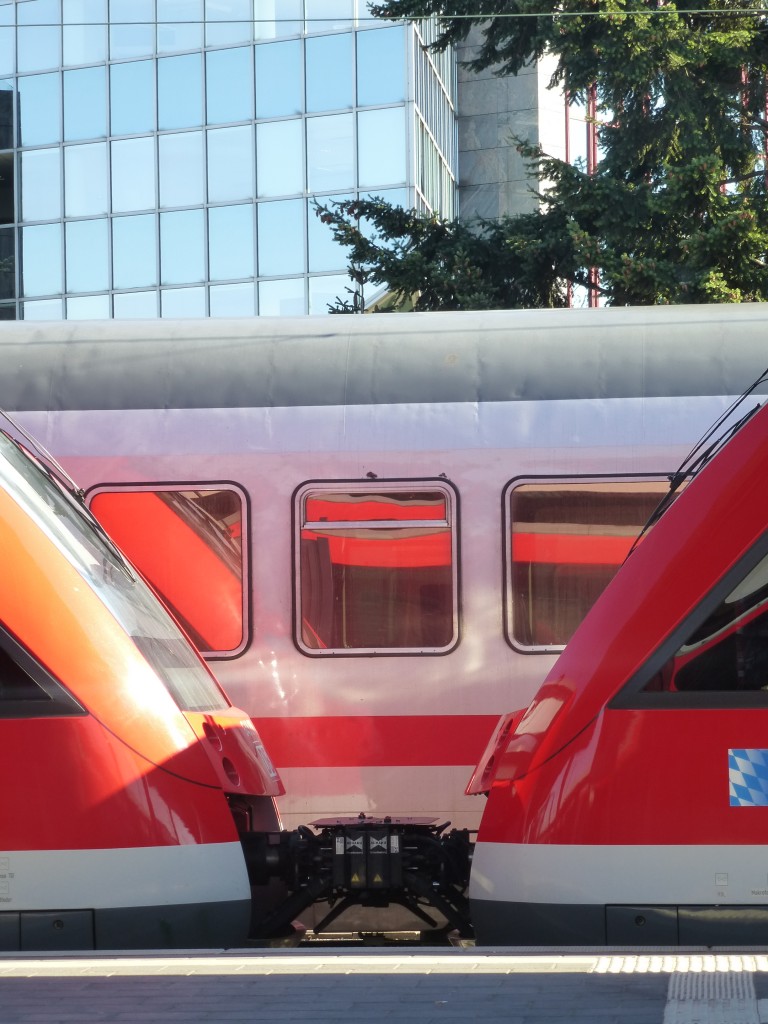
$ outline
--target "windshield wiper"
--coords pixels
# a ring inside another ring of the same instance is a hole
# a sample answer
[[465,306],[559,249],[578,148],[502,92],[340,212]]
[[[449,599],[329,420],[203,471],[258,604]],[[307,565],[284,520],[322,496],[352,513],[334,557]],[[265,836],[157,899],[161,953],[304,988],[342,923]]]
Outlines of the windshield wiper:
[[675,472],[669,476],[670,488],[662,498],[639,533],[628,554],[632,552],[643,536],[661,517],[673,503],[681,486],[695,477],[745,424],[754,416],[761,407],[761,402],[751,408],[736,421],[725,426],[739,407],[762,384],[768,382],[768,367],[753,384],[724,411],[693,447]]

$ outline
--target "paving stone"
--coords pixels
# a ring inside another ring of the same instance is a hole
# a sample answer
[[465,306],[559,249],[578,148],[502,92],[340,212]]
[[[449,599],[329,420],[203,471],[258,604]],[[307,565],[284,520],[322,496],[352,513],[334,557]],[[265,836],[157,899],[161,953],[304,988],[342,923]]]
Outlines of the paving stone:
[[11,954],[0,956],[0,1024],[126,1024],[226,1024],[230,1022],[312,1024],[381,1024],[390,1020],[395,1024],[582,1024],[762,1024],[768,1020],[768,957],[761,954],[660,951],[656,952],[480,951],[462,949],[419,953],[385,950],[349,953],[307,950],[257,951],[201,951],[196,954],[38,956]]

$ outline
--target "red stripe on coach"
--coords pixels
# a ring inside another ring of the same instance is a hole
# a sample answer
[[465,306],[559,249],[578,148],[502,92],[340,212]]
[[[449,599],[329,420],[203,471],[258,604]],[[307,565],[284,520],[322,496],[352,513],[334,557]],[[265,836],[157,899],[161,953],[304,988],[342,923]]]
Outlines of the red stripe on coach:
[[499,720],[497,715],[452,716],[354,716],[279,718],[256,718],[255,724],[277,769],[289,768],[420,766],[475,766]]

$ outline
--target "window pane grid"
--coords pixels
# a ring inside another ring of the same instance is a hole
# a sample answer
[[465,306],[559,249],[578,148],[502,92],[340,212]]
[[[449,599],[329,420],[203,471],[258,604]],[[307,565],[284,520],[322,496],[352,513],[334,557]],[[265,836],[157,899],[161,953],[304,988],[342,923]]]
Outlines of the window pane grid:
[[[362,180],[358,166],[358,119],[362,111],[403,111],[410,73],[403,62],[414,29],[358,23],[346,0],[298,11],[303,4],[275,0],[276,9],[295,10],[301,18],[289,35],[259,30],[251,0],[76,0],[62,9],[61,0],[16,6],[6,20],[0,16],[0,73],[9,77],[10,95],[23,94],[24,102],[12,104],[20,113],[14,139],[21,156],[55,146],[62,164],[59,188],[48,191],[46,209],[40,192],[36,207],[28,175],[24,192],[19,171],[24,169],[20,158],[3,222],[19,238],[16,244],[21,252],[21,229],[59,224],[62,274],[60,287],[44,294],[56,297],[69,295],[67,281],[76,279],[74,256],[67,251],[71,239],[81,236],[64,230],[65,224],[102,217],[108,218],[109,291],[127,291],[121,251],[124,217],[140,213],[154,220],[155,249],[148,255],[148,264],[159,268],[152,285],[157,288],[162,272],[160,214],[200,211],[206,232],[211,209],[249,203],[264,215],[256,218],[252,251],[264,256],[261,262],[248,257],[239,271],[233,261],[218,261],[217,277],[209,277],[211,264],[205,236],[204,280],[200,280],[198,260],[193,278],[178,286],[204,286],[207,299],[212,282],[284,285],[282,299],[277,291],[264,290],[266,304],[288,302],[295,312],[307,312],[307,299],[314,293],[313,311],[325,312],[323,276],[310,287],[308,273],[323,274],[328,285],[346,270],[346,259],[319,251],[310,196],[377,191],[408,183],[405,162],[397,153],[396,166],[380,180],[368,172],[382,162],[371,156]],[[243,141],[215,138],[219,154],[212,165],[203,140],[203,195],[175,195],[167,172],[163,177],[162,138],[207,129],[215,131],[277,126],[290,121],[300,128],[299,142],[289,166],[293,179],[278,194],[262,166],[267,193],[260,192],[256,161],[262,151],[254,137],[251,140],[252,161],[236,160],[227,174],[226,151],[234,145],[240,151]],[[291,212],[292,242],[282,252],[274,235],[272,210],[267,210],[262,199],[304,204],[300,218]],[[333,80],[306,69],[326,52],[346,56],[336,61]],[[245,106],[234,104],[225,71],[230,58],[239,55],[238,94]],[[26,30],[52,28],[47,50],[40,35],[37,56],[32,57]],[[285,89],[269,89],[272,75],[283,65],[290,71]],[[186,22],[196,20],[202,35],[182,46]],[[390,86],[375,69],[398,67]],[[135,180],[119,163],[129,154],[137,171]],[[300,307],[294,308],[297,297],[294,275],[304,275]],[[243,292],[230,293],[238,308],[250,308]],[[36,269],[27,288],[40,295],[40,274]],[[82,277],[72,308],[89,308],[82,300]],[[55,8],[56,18],[44,23],[36,13]],[[23,259],[14,262],[21,282],[28,272]],[[367,137],[377,138],[377,121],[371,119]],[[216,292],[218,306],[228,301],[226,292]],[[309,267],[308,248],[311,241],[314,265]],[[47,275],[55,283],[57,270]]]

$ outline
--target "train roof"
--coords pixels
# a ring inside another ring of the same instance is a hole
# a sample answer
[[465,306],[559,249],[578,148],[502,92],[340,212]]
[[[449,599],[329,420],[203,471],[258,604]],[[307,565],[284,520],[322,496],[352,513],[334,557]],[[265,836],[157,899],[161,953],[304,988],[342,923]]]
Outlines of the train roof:
[[595,310],[546,310],[359,315],[235,320],[160,320],[29,322],[0,322],[0,407],[15,411],[142,408],[229,408],[463,402],[542,401],[570,398],[608,398],[740,394],[765,366],[768,308],[760,304],[615,308]]

